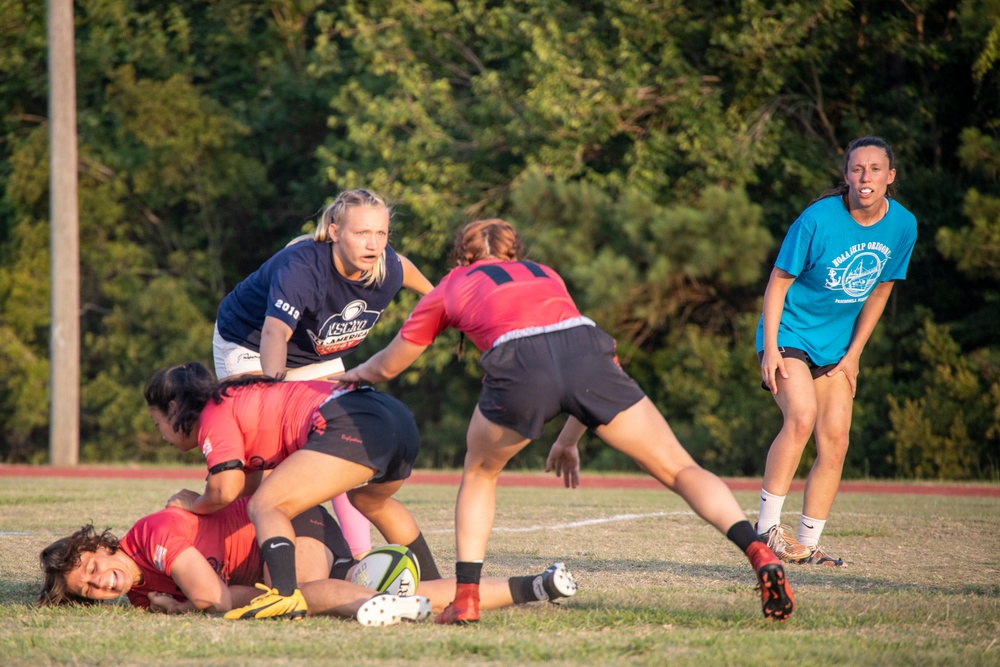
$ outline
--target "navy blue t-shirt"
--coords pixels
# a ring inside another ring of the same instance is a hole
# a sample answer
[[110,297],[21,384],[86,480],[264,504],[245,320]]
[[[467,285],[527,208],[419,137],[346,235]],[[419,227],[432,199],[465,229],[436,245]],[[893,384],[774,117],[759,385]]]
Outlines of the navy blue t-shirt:
[[284,321],[293,331],[288,347],[286,366],[293,368],[346,356],[363,341],[402,286],[403,270],[399,257],[389,245],[385,248],[386,278],[381,285],[364,286],[361,282],[346,279],[337,271],[333,262],[331,244],[324,242],[302,241],[282,249],[236,286],[221,302],[217,314],[217,326],[223,339],[259,352],[262,326],[267,315]]

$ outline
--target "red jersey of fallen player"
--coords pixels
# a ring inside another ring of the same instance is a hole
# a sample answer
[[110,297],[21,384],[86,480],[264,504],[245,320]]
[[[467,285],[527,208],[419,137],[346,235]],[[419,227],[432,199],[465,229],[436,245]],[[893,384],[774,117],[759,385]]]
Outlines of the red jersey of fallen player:
[[197,515],[175,507],[167,508],[138,520],[119,542],[119,548],[136,562],[142,574],[142,583],[134,585],[127,595],[133,605],[144,608],[149,608],[148,593],[161,592],[169,594],[181,601],[186,599],[171,576],[172,566],[178,555],[188,548],[194,548],[203,555],[223,581],[230,585],[252,586],[263,579],[263,567],[256,539],[256,532],[246,510],[250,498],[241,498],[216,513],[205,515]]

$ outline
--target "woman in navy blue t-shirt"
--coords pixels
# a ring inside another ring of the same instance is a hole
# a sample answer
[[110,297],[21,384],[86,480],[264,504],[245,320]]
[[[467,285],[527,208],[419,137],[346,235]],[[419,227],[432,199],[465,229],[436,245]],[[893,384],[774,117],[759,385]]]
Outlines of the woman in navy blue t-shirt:
[[[269,259],[256,271],[238,284],[222,301],[218,309],[213,345],[216,374],[219,379],[248,372],[290,380],[323,379],[344,372],[343,357],[351,353],[367,336],[402,286],[424,295],[434,286],[410,261],[396,253],[388,243],[391,209],[381,197],[364,189],[344,191],[324,210],[313,238],[298,238]],[[353,508],[345,496],[338,496],[332,504],[354,554],[365,552],[371,549],[369,521]]]

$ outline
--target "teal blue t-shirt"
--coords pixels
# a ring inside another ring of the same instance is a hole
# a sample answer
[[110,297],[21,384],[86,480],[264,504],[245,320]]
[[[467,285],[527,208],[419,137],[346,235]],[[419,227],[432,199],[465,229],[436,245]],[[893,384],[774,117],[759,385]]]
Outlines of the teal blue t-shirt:
[[[917,235],[916,220],[913,214],[895,200],[890,200],[886,215],[876,224],[866,227],[859,224],[851,217],[839,195],[822,199],[809,206],[791,226],[782,244],[775,266],[795,276],[785,300],[778,331],[777,346],[803,349],[817,365],[835,364],[842,358],[850,345],[859,313],[872,290],[881,282],[904,279]],[[763,350],[763,316],[757,327],[756,344],[758,353]]]

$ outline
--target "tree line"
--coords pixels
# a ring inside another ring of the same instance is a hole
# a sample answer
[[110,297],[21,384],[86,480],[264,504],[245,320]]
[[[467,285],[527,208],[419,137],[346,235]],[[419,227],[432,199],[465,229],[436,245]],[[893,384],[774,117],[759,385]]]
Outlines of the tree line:
[[[141,390],[148,376],[164,366],[193,359],[210,365],[214,309],[230,288],[293,237],[312,228],[323,205],[343,189],[367,186],[394,204],[392,243],[435,283],[447,270],[452,233],[466,220],[497,216],[512,220],[527,238],[531,257],[560,270],[582,310],[618,338],[620,360],[665,414],[698,461],[721,475],[759,475],[781,417],[760,381],[753,339],[764,287],[783,235],[805,205],[839,180],[844,148],[853,137],[875,133],[893,145],[897,160],[897,197],[918,218],[919,238],[913,259],[863,357],[845,476],[996,480],[1000,463],[1000,7],[996,0],[710,2],[617,0],[340,0],[176,0],[89,0],[76,4],[82,303],[81,461],[175,461],[147,416]],[[45,3],[0,0],[0,439],[0,460],[44,462],[48,447],[49,234]],[[467,421],[479,392],[475,353],[456,356],[457,337],[446,336],[388,389],[411,405],[422,431],[421,466],[460,466]],[[386,345],[415,303],[402,294],[348,366]],[[589,438],[583,450],[586,469],[628,469],[627,460]],[[555,433],[550,431],[515,464],[538,468]]]

